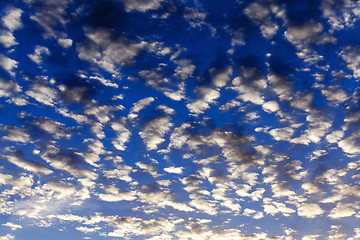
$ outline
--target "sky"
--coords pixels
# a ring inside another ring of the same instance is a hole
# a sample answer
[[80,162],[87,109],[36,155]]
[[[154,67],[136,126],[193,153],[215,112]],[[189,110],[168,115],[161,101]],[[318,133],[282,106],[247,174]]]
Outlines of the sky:
[[1,0],[0,5],[0,240],[128,239],[133,240],[253,240],[268,239],[285,240],[360,239],[360,33],[360,1],[348,0],[222,0]]

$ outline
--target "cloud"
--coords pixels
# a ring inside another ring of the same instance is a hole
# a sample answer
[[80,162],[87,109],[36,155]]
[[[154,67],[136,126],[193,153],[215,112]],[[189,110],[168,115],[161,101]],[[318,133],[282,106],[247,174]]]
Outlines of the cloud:
[[44,84],[36,82],[34,82],[31,86],[25,93],[27,95],[33,98],[40,103],[46,105],[51,106],[55,106],[57,99],[59,95],[58,91],[51,87],[49,87]]
[[130,201],[132,201],[136,199],[137,198],[134,192],[120,192],[120,189],[119,189],[112,185],[105,187],[106,194],[98,194],[100,200],[108,202]]
[[132,11],[136,11],[145,12],[151,10],[155,10],[159,8],[160,8],[161,4],[164,1],[162,0],[120,0],[124,5],[126,11],[130,12]]
[[92,233],[96,232],[102,228],[98,227],[94,227],[88,228],[90,227],[79,226],[81,227],[76,227],[76,230],[80,231],[84,233]]
[[165,171],[169,173],[178,174],[182,174],[183,172],[183,167],[176,167],[170,166],[172,167],[168,167],[164,168],[164,172]]
[[192,64],[191,60],[187,59],[181,59],[173,61],[178,65],[175,70],[175,73],[173,74],[175,78],[178,78],[182,80],[185,80],[192,76],[196,68],[196,66]]
[[156,178],[160,175],[157,172],[157,167],[154,166],[150,164],[148,164],[141,162],[137,162],[136,165],[137,166],[141,169],[147,172],[155,178]]
[[40,174],[44,174],[47,175],[53,173],[53,171],[47,168],[44,164],[37,162],[29,160],[25,160],[22,152],[18,150],[19,151],[15,151],[9,155],[3,157],[7,158],[8,161],[20,168],[22,168],[28,171]]
[[130,166],[126,165],[118,165],[117,168],[110,170],[103,171],[103,175],[108,178],[115,179],[124,180],[122,181],[130,182],[133,180],[130,174],[133,170],[134,169]]
[[298,25],[290,26],[287,28],[289,29],[284,32],[285,37],[291,42],[295,44],[302,44],[302,40],[308,43],[310,43],[318,41],[319,34],[323,29],[323,25],[320,23],[314,21],[310,21],[302,25]]
[[70,48],[72,46],[73,42],[73,40],[68,38],[60,38],[56,41],[58,41],[59,45],[63,47],[64,48]]
[[21,128],[17,128],[19,127],[8,125],[10,126],[4,126],[4,130],[6,131],[6,135],[3,136],[2,139],[5,140],[16,142],[25,143],[30,142],[30,136],[28,132],[27,134],[27,131]]
[[211,68],[209,71],[210,74],[212,79],[212,84],[216,87],[225,87],[230,80],[231,77],[233,73],[233,71],[232,67],[226,67],[228,68],[220,69]]
[[158,145],[165,141],[164,136],[172,127],[173,123],[170,122],[170,118],[168,117],[159,117],[150,121],[146,124],[144,128],[139,134],[141,136],[145,143],[148,150],[154,150],[158,148]]
[[347,67],[351,70],[353,71],[353,75],[355,78],[359,78],[360,76],[360,47],[358,46],[354,46],[351,45],[344,47],[340,53],[339,54],[340,57],[347,63]]
[[215,100],[220,97],[220,94],[218,90],[207,87],[198,87],[195,89],[195,93],[199,94],[199,99],[196,100],[186,105],[190,112],[196,115],[197,115],[204,113],[209,107],[210,109],[210,104],[216,103],[215,102]]
[[12,33],[13,32],[2,30],[0,32],[0,44],[2,44],[5,48],[9,48],[18,44],[18,43]]
[[200,198],[200,197],[196,195],[192,195],[191,197],[192,199],[189,203],[189,205],[209,215],[215,215],[219,212],[216,209],[216,208],[215,204],[211,203],[210,202]]
[[338,143],[344,136],[344,131],[338,130],[336,130],[332,132],[326,136],[326,140],[330,143]]
[[269,39],[271,39],[277,32],[279,28],[279,26],[272,19],[271,14],[278,15],[281,10],[278,6],[265,4],[260,1],[255,2],[251,3],[244,9],[244,12],[250,19],[253,23],[260,26],[260,30],[264,38]]
[[233,87],[230,87],[230,89],[238,92],[239,94],[238,98],[242,99],[245,102],[250,102],[257,105],[262,105],[264,102],[264,98],[262,92],[261,94],[261,90],[266,89],[267,85],[265,80],[256,76],[258,71],[254,68],[250,68],[246,69],[244,67],[243,72],[244,78],[238,77],[237,77],[232,81]]
[[143,109],[149,105],[156,100],[152,97],[148,97],[140,100],[136,103],[134,103],[132,108],[131,108],[129,113],[128,116],[129,119],[132,120],[136,119],[138,117],[138,113]]
[[27,56],[35,63],[39,65],[41,65],[43,62],[42,55],[50,55],[50,52],[48,48],[43,46],[36,46],[33,54],[28,54]]
[[263,199],[264,203],[263,205],[264,211],[267,214],[273,215],[273,216],[278,213],[282,214],[285,216],[289,216],[296,211],[288,207],[283,203],[274,201],[271,199],[269,198],[265,198]]
[[23,227],[21,225],[10,223],[12,222],[8,222],[1,225],[4,226],[10,227],[12,231],[17,230],[15,229],[20,229]]
[[11,240],[15,239],[15,236],[14,236],[10,234],[6,234],[5,236],[0,236],[0,240]]
[[2,78],[0,78],[0,97],[10,97],[15,94],[20,92],[21,91],[21,87],[15,82],[10,80],[6,80]]
[[269,102],[265,102],[262,106],[265,111],[270,112],[275,112],[279,110],[280,110],[280,108],[279,104],[275,101],[267,101]]
[[328,23],[329,23],[332,29],[339,30],[346,28],[350,28],[354,26],[355,22],[360,18],[359,8],[360,8],[359,4],[357,2],[347,1],[325,0],[321,1],[321,8],[324,17],[328,19]]
[[319,215],[323,214],[324,212],[317,204],[313,204],[307,203],[306,204],[302,204],[302,205],[298,207],[297,211],[298,215],[303,217],[310,218],[314,218],[318,216]]
[[[358,146],[357,141],[357,140],[360,136],[360,130],[356,130],[356,131],[351,132],[349,136],[338,142],[338,145],[345,153],[354,154],[360,153],[360,146]],[[341,140],[338,138],[337,138],[337,139]]]
[[294,133],[294,129],[290,127],[285,127],[283,128],[279,128],[270,130],[269,133],[275,140],[280,141],[289,141],[291,137]]
[[[143,41],[136,43],[131,41],[124,36],[116,37],[112,31],[107,29],[97,28],[99,29],[90,29],[86,28],[84,29],[86,37],[92,42],[86,42],[78,43],[76,49],[78,53],[78,57],[82,60],[89,62],[96,65],[110,73],[117,74],[119,73],[119,67],[129,64],[134,62],[134,57],[138,55],[147,45],[147,43]],[[99,52],[99,46],[103,50]]]
[[23,12],[23,10],[16,8],[10,7],[5,10],[5,14],[7,14],[1,18],[2,24],[2,25],[8,29],[12,32],[22,27],[21,16]]
[[52,37],[56,38],[60,37],[62,38],[65,34],[59,31],[58,31],[57,27],[60,26],[64,27],[69,21],[69,17],[67,11],[66,11],[68,6],[71,1],[69,0],[54,0],[50,2],[48,1],[44,2],[40,0],[24,0],[32,10],[33,14],[30,15],[30,19],[36,22],[45,31],[44,36],[46,38]]
[[15,76],[15,72],[13,72],[13,69],[16,69],[18,66],[18,62],[12,59],[7,57],[2,54],[0,54],[0,67],[1,67],[11,75],[11,76]]
[[340,218],[349,217],[355,214],[355,210],[353,209],[357,209],[357,206],[355,204],[351,203],[337,203],[336,207],[335,208],[331,210],[330,214],[328,216],[331,218],[335,218],[333,219]]
[[336,89],[335,87],[331,87],[328,89],[322,89],[321,92],[327,99],[328,101],[337,102],[342,103],[340,102],[345,102],[349,97],[346,91],[345,91],[341,89]]

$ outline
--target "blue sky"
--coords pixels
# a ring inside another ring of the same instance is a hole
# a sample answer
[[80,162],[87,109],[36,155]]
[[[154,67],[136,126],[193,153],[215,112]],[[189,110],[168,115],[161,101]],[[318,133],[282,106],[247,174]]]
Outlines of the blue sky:
[[313,240],[322,239],[360,239],[360,186],[360,127],[359,95],[360,61],[360,2],[350,0],[293,0],[226,1],[172,0],[2,0],[0,7],[0,240],[91,239],[178,240],[255,239]]

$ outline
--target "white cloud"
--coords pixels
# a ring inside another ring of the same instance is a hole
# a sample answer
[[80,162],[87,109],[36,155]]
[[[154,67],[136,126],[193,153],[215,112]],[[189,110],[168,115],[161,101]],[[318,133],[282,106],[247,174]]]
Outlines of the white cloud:
[[0,78],[0,97],[8,97],[12,96],[12,95],[20,92],[21,90],[21,88],[16,82],[8,80],[8,81],[2,78]]
[[14,68],[17,68],[18,64],[18,62],[5,56],[2,54],[0,54],[0,67],[1,67],[6,71],[12,76],[15,76],[15,73],[13,71]]
[[118,88],[119,86],[118,84],[114,83],[109,80],[104,78],[105,77],[94,76],[90,76],[89,79],[93,79],[97,80],[104,85],[109,87]]
[[70,183],[66,182],[46,182],[42,187],[43,189],[53,191],[57,193],[59,199],[61,198],[65,198],[75,194],[76,193],[76,189],[74,185]]
[[316,240],[320,237],[322,236],[320,235],[306,235],[302,237],[301,240]]
[[344,131],[338,130],[332,132],[326,136],[326,140],[330,143],[337,143],[342,139],[344,135]]
[[42,56],[43,55],[50,55],[50,52],[47,47],[41,46],[36,46],[34,51],[33,54],[28,54],[27,56],[35,63],[39,65],[41,65],[43,61]]
[[149,105],[156,100],[152,97],[148,97],[140,100],[138,102],[134,103],[132,108],[131,108],[129,113],[128,116],[129,119],[132,120],[136,119],[138,117],[138,113],[143,109]]
[[13,35],[10,31],[6,31],[2,30],[0,32],[0,45],[1,43],[4,47],[9,48],[18,44],[18,43]]
[[11,235],[12,234],[8,234],[4,236],[0,236],[0,240],[11,240],[15,239],[15,236]]
[[288,30],[286,30],[284,34],[287,39],[291,42],[295,44],[301,44],[301,41],[311,42],[315,42],[317,39],[318,35],[323,29],[323,25],[320,23],[313,21],[311,21],[301,25],[288,26]]
[[150,164],[148,164],[141,162],[137,162],[136,165],[137,166],[141,169],[146,171],[147,172],[155,178],[156,178],[160,175],[157,172],[157,167],[154,166]]
[[164,172],[165,171],[169,173],[180,174],[182,174],[183,170],[183,167],[176,167],[170,166],[172,167],[168,167],[164,168]]
[[305,111],[308,112],[311,110],[311,105],[313,101],[313,94],[309,92],[305,92],[298,92],[293,95],[293,99],[289,102],[291,106]]
[[[232,81],[233,87],[228,88],[238,92],[239,94],[238,98],[242,99],[245,102],[250,102],[257,105],[261,105],[264,103],[264,99],[263,94],[260,92],[267,87],[266,81],[262,79],[251,79],[251,84],[247,83],[243,78],[237,77]],[[250,75],[250,76],[255,73],[251,73],[256,70],[254,69],[249,69],[245,70],[244,68],[244,76]]]
[[55,215],[53,216],[61,220],[66,221],[83,222],[87,220],[87,219],[88,218],[77,215],[71,214],[62,214],[64,215],[58,214],[60,215]]
[[149,10],[155,10],[159,8],[160,8],[161,4],[164,1],[162,0],[120,0],[124,5],[126,11],[130,12],[132,11],[136,11],[145,12]]
[[309,126],[302,135],[298,137],[291,140],[292,143],[302,144],[307,145],[312,142],[316,143],[320,142],[327,133],[332,125],[331,121],[325,117],[320,113],[320,114],[316,112],[309,114],[305,119],[309,122]]
[[338,218],[349,217],[355,214],[355,210],[353,210],[357,208],[357,206],[355,204],[351,203],[338,203],[335,208],[331,210],[330,214],[328,216],[331,218]]
[[112,130],[113,129],[116,133],[116,139],[115,137],[112,141],[113,146],[117,149],[123,151],[126,149],[126,143],[128,142],[131,135],[131,133],[125,126],[125,119],[122,119],[122,121],[115,121],[111,123]]
[[25,143],[30,142],[30,136],[24,129],[16,127],[17,126],[6,126],[4,127],[7,133],[7,134],[2,137],[2,139],[10,141],[17,142]]
[[199,99],[196,100],[186,105],[190,112],[196,115],[202,114],[206,110],[211,107],[209,105],[215,103],[215,100],[220,97],[220,94],[218,90],[207,87],[196,87],[195,92],[199,95]]
[[360,47],[358,46],[346,46],[339,54],[340,57],[347,63],[347,67],[351,70],[353,71],[353,75],[355,78],[359,78],[360,76]]
[[25,169],[25,170],[40,174],[44,174],[47,175],[53,173],[53,171],[49,169],[42,164],[34,161],[26,161],[22,160],[20,156],[13,155],[9,155],[5,157],[7,158],[7,160],[17,166],[17,167]]
[[264,203],[263,205],[264,211],[265,213],[274,216],[274,215],[279,213],[284,215],[285,216],[289,216],[296,211],[288,207],[283,203],[279,202],[277,202],[269,198],[265,198],[263,199]]
[[[126,65],[133,62],[136,55],[148,45],[147,43],[143,41],[136,43],[131,41],[125,37],[114,37],[111,31],[104,29],[96,29],[94,30],[84,29],[86,36],[93,42],[89,43],[79,43],[76,48],[78,53],[78,57],[82,60],[87,61],[96,65],[110,73],[116,74],[120,73],[118,67]],[[101,51],[99,50],[99,46],[103,50]]]
[[260,25],[260,30],[263,36],[267,39],[271,39],[277,32],[279,28],[279,26],[273,21],[271,17],[271,13],[276,14],[276,7],[272,6],[268,6],[268,4],[265,4],[260,2],[254,2],[250,4],[244,9],[244,13],[249,17],[254,24]]
[[108,178],[123,180],[123,181],[130,182],[133,180],[131,176],[129,175],[133,170],[134,169],[130,166],[126,165],[118,165],[116,169],[109,170],[103,171],[103,175]]
[[6,226],[11,228],[12,231],[13,229],[13,231],[17,229],[21,229],[23,227],[21,225],[10,223],[12,222],[9,222],[2,224],[2,226]]
[[184,16],[185,20],[189,23],[191,27],[200,27],[203,25],[205,25],[205,21],[204,21],[207,15],[206,13],[202,12],[195,8],[187,7],[185,9]]
[[265,102],[262,106],[265,111],[270,112],[275,112],[279,110],[280,109],[279,104],[275,101],[267,101],[269,102]]
[[[58,96],[58,92],[54,89],[50,87],[44,86],[45,85],[34,83],[36,84],[32,85],[30,89],[25,92],[26,94],[27,95],[33,98],[40,103],[50,106],[54,106],[56,102]],[[69,115],[67,112],[60,109],[59,111],[64,113],[63,114]]]
[[23,12],[23,10],[16,8],[9,8],[5,10],[6,15],[2,17],[2,25],[7,28],[12,32],[22,27],[21,16]]
[[271,90],[276,93],[281,101],[286,100],[291,100],[293,96],[292,85],[291,87],[290,81],[283,76],[275,74],[270,74],[269,73],[268,78],[271,88]]
[[230,79],[233,73],[233,71],[232,67],[228,67],[223,69],[218,69],[212,68],[209,70],[212,80],[213,85],[216,87],[222,87],[226,86],[229,81],[230,83]]
[[358,2],[349,1],[347,0],[340,3],[336,0],[323,0],[321,3],[321,9],[325,18],[326,18],[332,29],[339,30],[346,28],[346,29],[351,28],[360,17],[360,10],[359,12],[360,7]]
[[315,204],[305,203],[307,204],[302,204],[302,205],[298,207],[297,211],[299,216],[305,217],[308,218],[314,218],[319,215],[323,214],[324,211],[316,204]]
[[318,186],[311,182],[306,182],[301,185],[301,187],[305,190],[306,194],[322,193],[322,191]]
[[68,48],[72,46],[73,42],[73,40],[68,38],[61,38],[57,40],[60,46],[62,46],[64,48]]
[[269,133],[275,140],[280,141],[289,141],[291,137],[294,133],[294,129],[290,127],[285,127],[283,128],[278,128],[270,130]]
[[196,196],[193,196],[193,200],[192,200],[188,203],[193,207],[201,211],[202,211],[207,214],[211,215],[215,215],[219,212],[217,212],[215,204],[210,203],[207,201],[200,198]]
[[322,89],[321,92],[327,99],[328,101],[337,102],[341,102],[339,103],[346,101],[349,97],[345,90],[332,88],[331,87],[328,89]]
[[98,227],[93,227],[89,228],[89,227],[80,226],[75,228],[77,229],[76,230],[86,233],[92,233],[96,232],[102,228]]
[[105,187],[106,194],[98,194],[100,200],[108,202],[131,201],[137,199],[135,193],[131,192],[120,192],[120,190],[114,186],[112,185]]
[[196,66],[191,63],[191,60],[187,59],[181,59],[179,60],[175,60],[174,62],[178,65],[176,69],[175,70],[174,77],[178,78],[182,80],[185,80],[193,75],[193,73],[195,70]]
[[338,145],[345,153],[354,154],[360,153],[360,147],[357,143],[357,139],[360,138],[360,130],[356,130],[358,131],[353,131],[349,136],[342,140],[338,142]]
[[159,117],[154,119],[147,123],[143,130],[144,131],[139,132],[139,134],[143,139],[146,145],[148,150],[154,150],[158,148],[158,145],[165,141],[164,136],[171,128],[173,125],[170,121],[170,117]]

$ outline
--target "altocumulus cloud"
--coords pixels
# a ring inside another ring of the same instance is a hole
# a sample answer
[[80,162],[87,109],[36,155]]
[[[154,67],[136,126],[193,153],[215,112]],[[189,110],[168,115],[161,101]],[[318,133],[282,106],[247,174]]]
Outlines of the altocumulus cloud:
[[204,240],[227,239],[358,239],[360,235],[358,220],[360,216],[360,161],[359,94],[358,79],[360,75],[360,3],[344,0],[294,1],[260,0],[231,1],[125,0],[69,1],[24,0],[0,2],[0,159],[0,240],[27,240],[29,236],[37,236],[38,240],[47,239],[50,235],[58,239],[127,239],[142,240],[195,239]]

